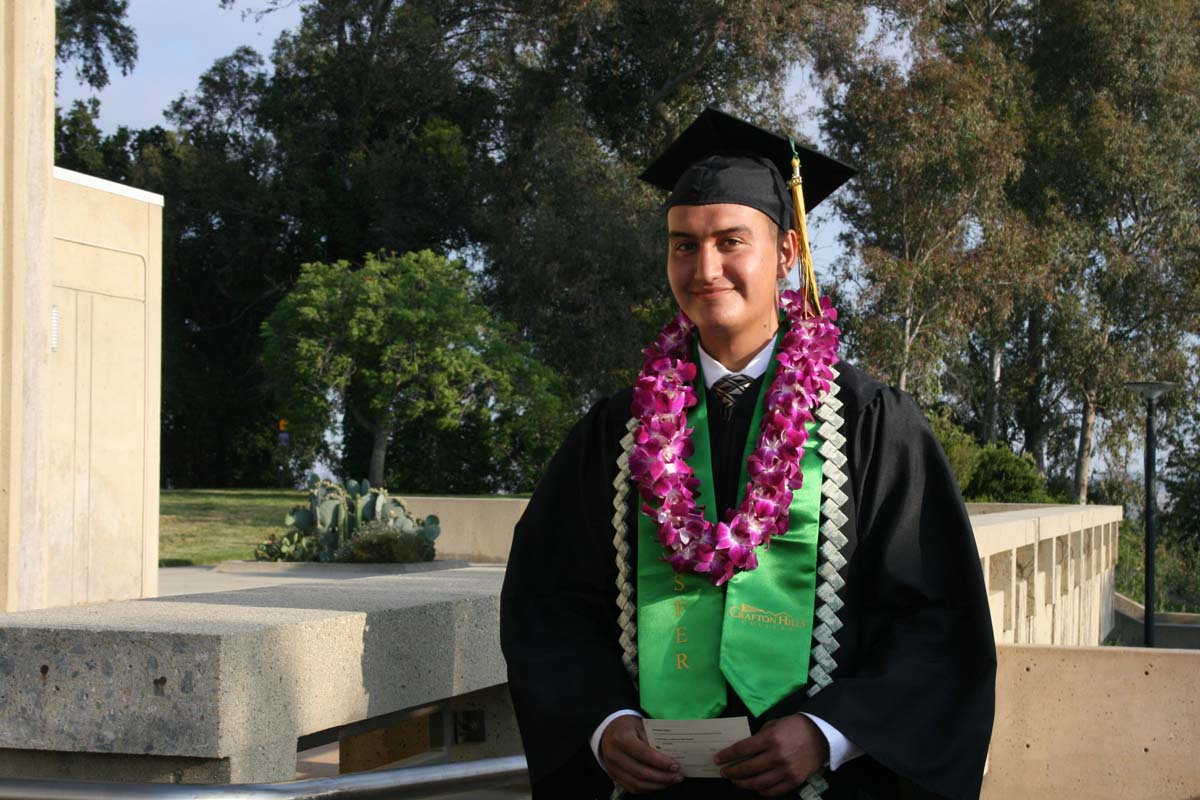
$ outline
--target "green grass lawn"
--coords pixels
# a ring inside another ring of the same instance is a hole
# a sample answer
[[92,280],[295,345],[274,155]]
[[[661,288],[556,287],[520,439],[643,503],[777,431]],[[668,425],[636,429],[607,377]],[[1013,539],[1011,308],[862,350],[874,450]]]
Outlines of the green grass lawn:
[[307,493],[302,491],[271,489],[260,490],[250,489],[216,490],[163,490],[160,495],[159,566],[178,566],[196,564],[209,564],[232,559],[252,559],[255,546],[271,533],[285,531],[284,518],[291,506],[306,503]]

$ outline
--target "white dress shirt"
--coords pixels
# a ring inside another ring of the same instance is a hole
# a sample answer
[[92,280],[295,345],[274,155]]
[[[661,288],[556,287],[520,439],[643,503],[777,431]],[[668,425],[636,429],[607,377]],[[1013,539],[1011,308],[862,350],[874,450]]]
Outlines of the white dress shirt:
[[[800,712],[813,721],[824,736],[829,746],[829,768],[835,771],[844,763],[862,754],[863,750],[849,740],[830,724],[811,714]],[[701,368],[707,388],[711,388],[716,381],[727,375],[734,373],[709,355],[702,346],[698,348]],[[765,374],[771,362],[775,340],[764,346],[739,373],[755,380]],[[603,769],[605,764],[599,750],[600,742],[607,727],[616,718],[627,715],[642,716],[638,711],[631,709],[621,709],[607,716],[595,730],[590,739],[591,749]]]

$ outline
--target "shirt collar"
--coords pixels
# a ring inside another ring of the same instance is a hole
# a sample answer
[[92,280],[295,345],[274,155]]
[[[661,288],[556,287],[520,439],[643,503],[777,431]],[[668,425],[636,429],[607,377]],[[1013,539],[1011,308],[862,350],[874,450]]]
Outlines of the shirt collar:
[[706,388],[711,388],[716,381],[730,374],[742,374],[752,379],[756,379],[762,376],[768,369],[778,333],[761,350],[756,353],[748,364],[742,369],[735,373],[710,356],[704,349],[702,345],[698,345],[699,357],[700,364],[705,381]]

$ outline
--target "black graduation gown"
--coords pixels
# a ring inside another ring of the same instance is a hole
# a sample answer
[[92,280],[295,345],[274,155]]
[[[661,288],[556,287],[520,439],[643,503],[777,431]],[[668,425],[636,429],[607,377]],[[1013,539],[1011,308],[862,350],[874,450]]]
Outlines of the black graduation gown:
[[[841,621],[833,682],[810,699],[801,688],[750,723],[753,731],[767,720],[804,710],[823,719],[864,750],[865,754],[824,775],[830,786],[823,798],[977,797],[993,721],[995,649],[980,563],[966,511],[943,452],[912,399],[843,362],[838,365],[848,475],[845,536]],[[516,527],[501,599],[501,642],[536,799],[606,797],[612,786],[590,752],[589,739],[596,726],[615,709],[640,707],[638,693],[622,665],[617,618],[612,505],[620,444],[630,412],[631,389],[598,402],[568,435]],[[738,480],[728,454],[740,460],[754,399],[739,403],[731,423],[713,422],[714,462],[718,496],[732,497]],[[724,780],[685,781],[670,796],[749,797]],[[727,714],[747,713],[733,692]],[[636,519],[628,517],[630,546],[636,545]]]

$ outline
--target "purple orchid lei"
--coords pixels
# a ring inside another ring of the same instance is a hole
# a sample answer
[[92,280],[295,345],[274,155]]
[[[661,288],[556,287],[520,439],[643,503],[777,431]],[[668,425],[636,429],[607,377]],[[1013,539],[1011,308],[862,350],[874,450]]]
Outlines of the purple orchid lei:
[[827,297],[820,300],[823,313],[806,316],[807,303],[799,291],[783,292],[780,303],[789,324],[776,358],[780,365],[767,395],[757,446],[747,461],[748,485],[737,511],[726,510],[726,520],[715,524],[703,518],[704,508],[695,504],[700,481],[686,461],[694,452],[686,411],[699,402],[692,385],[698,368],[690,359],[694,324],[682,311],[664,328],[657,340],[644,351],[644,365],[634,387],[632,413],[638,420],[629,466],[642,498],[644,512],[657,523],[657,537],[665,549],[664,558],[678,572],[704,573],[719,587],[735,574],[757,568],[756,548],[787,532],[789,509],[794,492],[802,487],[801,457],[817,404],[832,379],[841,331],[835,325],[837,314]]

